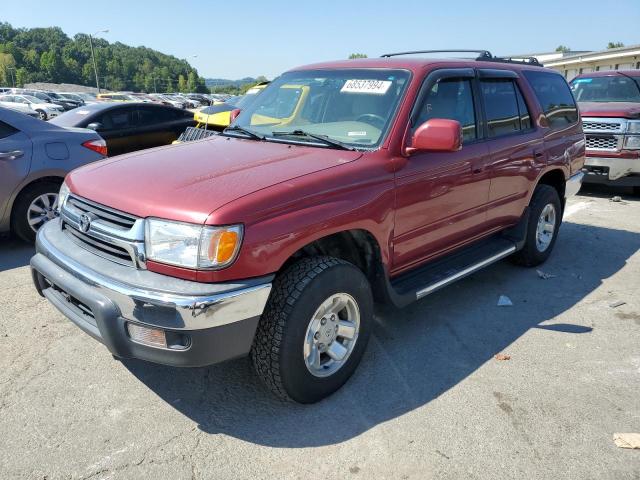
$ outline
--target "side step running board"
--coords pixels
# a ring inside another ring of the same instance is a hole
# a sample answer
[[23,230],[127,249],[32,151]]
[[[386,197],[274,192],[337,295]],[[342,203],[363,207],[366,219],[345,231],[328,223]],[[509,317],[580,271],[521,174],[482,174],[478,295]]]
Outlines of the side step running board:
[[503,236],[495,236],[435,260],[425,265],[387,281],[387,290],[391,301],[397,306],[403,306],[422,298],[440,289],[512,254],[518,249],[516,242]]
[[481,269],[506,257],[515,252],[516,248],[514,245],[486,259],[472,265],[458,272],[447,277],[440,281],[426,287],[416,292],[416,298],[419,299],[441,288],[467,276]]

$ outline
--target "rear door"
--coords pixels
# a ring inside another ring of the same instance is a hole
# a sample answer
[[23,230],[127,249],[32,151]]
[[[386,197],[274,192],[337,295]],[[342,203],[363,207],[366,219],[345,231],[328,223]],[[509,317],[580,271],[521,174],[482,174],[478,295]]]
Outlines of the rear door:
[[32,153],[32,143],[29,136],[4,121],[0,120],[0,219],[5,215],[8,202],[15,190],[26,177],[30,169]]
[[106,141],[108,150],[110,156],[118,155],[136,150],[136,143],[134,126],[136,122],[136,111],[134,107],[123,106],[111,109],[101,115],[96,121],[102,125],[98,132],[102,138]]
[[489,177],[485,167],[488,160],[488,147],[484,140],[473,68],[439,70],[431,73],[427,78],[419,96],[412,118],[412,132],[423,123],[432,118],[454,119],[461,123],[463,130],[463,145],[461,150],[454,152],[422,152],[412,155],[404,168],[396,173],[396,210],[394,246],[394,273],[398,273],[430,258],[446,252],[482,236],[486,231],[486,207],[489,190]]
[[174,122],[176,117],[173,110],[162,106],[146,105],[138,107],[138,124],[137,129],[139,134],[140,142],[145,146],[141,148],[148,148],[170,144],[180,134],[175,132]]
[[540,170],[545,164],[544,144],[542,134],[534,128],[531,111],[523,95],[518,74],[512,70],[478,69],[478,76],[482,102],[486,118],[485,133],[487,137],[491,158],[489,165],[491,181],[487,214],[487,222],[493,230],[516,223],[523,213],[527,203],[528,193]]

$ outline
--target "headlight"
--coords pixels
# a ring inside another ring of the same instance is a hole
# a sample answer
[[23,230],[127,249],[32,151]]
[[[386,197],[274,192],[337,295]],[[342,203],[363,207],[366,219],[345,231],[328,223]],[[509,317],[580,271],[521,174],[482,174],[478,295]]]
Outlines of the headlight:
[[63,183],[60,188],[58,195],[56,210],[59,211],[61,210],[68,197],[70,193],[70,191],[66,183]]
[[215,269],[223,268],[234,262],[240,248],[243,230],[241,225],[218,227],[204,226],[158,219],[147,219],[145,242],[147,258],[159,262],[188,268]]
[[636,134],[640,133],[640,121],[629,121],[627,124],[627,133],[636,133]]
[[625,136],[624,143],[624,147],[622,148],[629,149],[640,149],[640,135],[636,135],[632,136]]

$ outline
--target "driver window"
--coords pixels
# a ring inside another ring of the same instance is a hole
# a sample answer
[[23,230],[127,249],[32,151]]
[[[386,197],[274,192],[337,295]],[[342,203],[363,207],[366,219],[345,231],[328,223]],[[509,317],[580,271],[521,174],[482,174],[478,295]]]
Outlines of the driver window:
[[463,144],[477,139],[476,122],[471,80],[459,78],[448,78],[440,80],[431,86],[421,107],[415,124],[413,128],[414,130],[428,120],[435,118],[457,120],[462,125],[463,139]]

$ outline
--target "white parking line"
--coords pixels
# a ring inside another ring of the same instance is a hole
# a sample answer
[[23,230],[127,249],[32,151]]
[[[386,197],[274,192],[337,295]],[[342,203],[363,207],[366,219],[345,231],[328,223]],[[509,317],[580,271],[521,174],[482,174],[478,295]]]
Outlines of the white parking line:
[[579,211],[585,208],[589,205],[589,202],[578,202],[580,203],[573,204],[566,207],[563,217],[563,219],[567,219],[568,218]]

